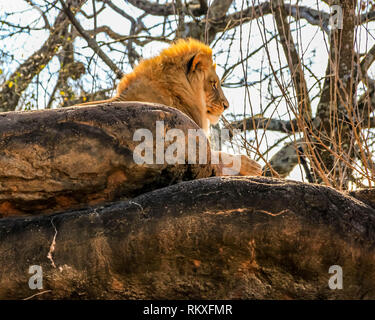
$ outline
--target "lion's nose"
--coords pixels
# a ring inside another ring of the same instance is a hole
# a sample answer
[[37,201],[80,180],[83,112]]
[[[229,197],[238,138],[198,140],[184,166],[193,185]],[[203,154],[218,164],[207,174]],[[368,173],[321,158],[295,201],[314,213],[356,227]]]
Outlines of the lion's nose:
[[228,109],[229,107],[229,103],[225,102],[224,101],[223,106],[224,110]]

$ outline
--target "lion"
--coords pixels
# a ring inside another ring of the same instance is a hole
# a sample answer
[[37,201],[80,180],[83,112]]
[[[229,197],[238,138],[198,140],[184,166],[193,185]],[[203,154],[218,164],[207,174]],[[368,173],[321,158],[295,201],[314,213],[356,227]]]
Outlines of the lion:
[[[224,110],[228,109],[229,105],[221,86],[221,82],[216,72],[216,66],[212,58],[212,48],[199,41],[191,38],[178,40],[155,57],[143,60],[128,74],[123,77],[118,85],[116,94],[112,99],[82,103],[77,106],[98,104],[107,102],[130,101],[150,102],[161,104],[178,109],[191,118],[208,136],[210,125],[217,123]],[[239,172],[240,175],[261,175],[261,165],[246,156],[240,155],[232,155],[219,151],[219,156],[222,166],[228,166],[222,162],[223,157],[230,158],[240,157],[241,164]]]

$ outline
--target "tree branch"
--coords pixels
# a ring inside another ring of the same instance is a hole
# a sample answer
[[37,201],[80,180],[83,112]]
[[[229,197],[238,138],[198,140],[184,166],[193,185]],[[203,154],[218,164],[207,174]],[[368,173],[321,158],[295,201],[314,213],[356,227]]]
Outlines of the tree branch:
[[[225,20],[222,22],[221,27],[233,28],[243,23],[259,18],[264,15],[272,14],[271,2],[264,2],[258,5],[249,7],[242,11],[236,12],[227,16]],[[297,20],[302,18],[309,22],[311,25],[315,25],[321,27],[326,33],[328,30],[329,14],[324,12],[313,9],[305,6],[301,6],[285,4],[285,10],[287,14],[291,16]]]
[[375,60],[375,45],[373,45],[367,53],[365,57],[361,60],[360,65],[361,78],[364,83],[369,87],[367,71]]
[[45,29],[48,29],[48,31],[51,27],[47,17],[43,11],[39,6],[34,4],[31,0],[25,0],[28,4],[34,8],[39,12],[41,16],[44,21],[45,25]]
[[282,132],[284,133],[291,134],[295,132],[300,131],[297,125],[297,120],[286,120],[276,119],[261,117],[249,117],[251,118],[246,118],[242,120],[234,121],[230,123],[233,129],[238,129],[243,131],[248,130],[256,130],[261,129],[265,130]]
[[[297,140],[286,144],[272,157],[268,163],[272,168],[274,170],[279,174],[280,178],[286,178],[298,163],[299,163],[297,151],[300,146],[301,148],[304,144],[303,140]],[[266,167],[264,170],[265,176],[272,176],[272,170]]]
[[[56,50],[64,44],[65,40],[65,35],[70,22],[64,13],[59,13],[54,24],[50,30],[50,35],[41,48],[34,53],[23,63],[18,67],[14,73],[9,76],[8,80],[3,83],[0,88],[0,112],[5,111],[10,111],[16,108],[22,93],[26,90],[33,78],[42,71],[56,53]],[[68,0],[67,4],[71,7],[74,12],[78,11],[87,0]]]
[[287,60],[297,97],[298,103],[298,113],[302,115],[305,120],[309,121],[312,117],[312,112],[307,86],[302,68],[302,64],[294,43],[287,18],[287,14],[283,0],[272,0],[272,9],[274,13],[276,24],[285,56]]
[[[164,16],[175,15],[176,13],[175,7],[173,2],[169,3],[161,4],[144,0],[127,0],[127,2],[151,15],[158,16]],[[181,9],[183,13],[188,14],[192,13],[195,16],[200,16],[207,13],[207,0],[199,0],[198,6],[194,1],[187,2],[186,5],[182,5]]]
[[60,0],[60,4],[62,5],[63,10],[71,22],[84,39],[85,39],[90,47],[109,67],[116,75],[118,79],[122,78],[124,74],[123,73],[116,65],[101,49],[95,40],[88,35],[72,13],[69,7],[70,6],[66,6],[63,0]]

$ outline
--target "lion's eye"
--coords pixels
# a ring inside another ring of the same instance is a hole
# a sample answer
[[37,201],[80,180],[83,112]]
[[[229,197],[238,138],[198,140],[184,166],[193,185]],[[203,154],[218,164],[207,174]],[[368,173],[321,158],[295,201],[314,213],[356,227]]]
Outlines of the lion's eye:
[[217,81],[213,81],[211,82],[213,87],[213,88],[217,89]]

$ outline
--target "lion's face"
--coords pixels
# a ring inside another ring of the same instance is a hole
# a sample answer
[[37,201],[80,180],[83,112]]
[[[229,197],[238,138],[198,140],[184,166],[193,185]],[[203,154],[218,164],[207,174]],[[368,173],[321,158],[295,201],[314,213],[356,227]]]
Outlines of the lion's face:
[[211,124],[215,124],[218,122],[221,115],[229,106],[228,101],[225,96],[222,89],[220,80],[216,72],[216,68],[213,64],[208,70],[205,77],[204,88],[206,100],[207,114],[209,120]]

